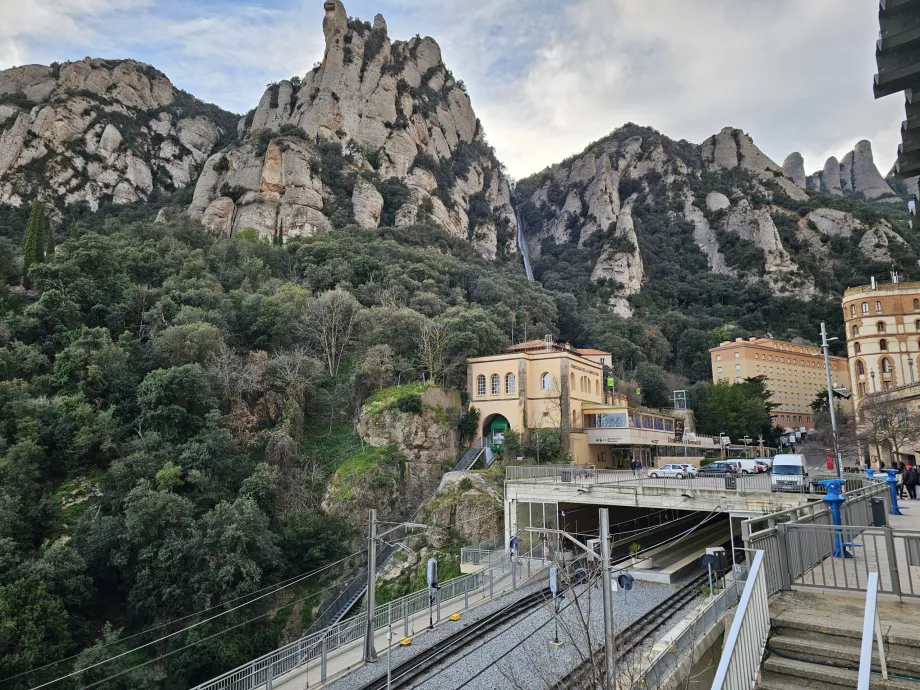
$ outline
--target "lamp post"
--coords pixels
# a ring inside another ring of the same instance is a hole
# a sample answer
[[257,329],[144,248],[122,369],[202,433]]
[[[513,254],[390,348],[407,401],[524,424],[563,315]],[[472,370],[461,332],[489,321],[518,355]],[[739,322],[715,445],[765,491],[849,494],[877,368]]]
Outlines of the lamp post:
[[907,361],[910,373],[910,379],[911,383],[915,383],[913,364],[914,366],[914,361],[912,357],[908,354]]
[[741,439],[745,446],[745,458],[748,458],[748,445],[754,440],[749,437],[750,436],[745,436],[745,437]]
[[726,444],[724,439],[729,437],[723,432],[720,432],[719,436],[720,446],[720,450],[721,458],[725,460],[725,448]]
[[843,475],[842,460],[839,448],[834,399],[834,388],[832,380],[829,358],[829,343],[837,338],[828,338],[825,323],[821,322],[821,339],[824,361],[827,385],[827,393],[828,407],[830,415],[834,456],[837,462],[837,471],[839,479],[843,479]]
[[873,368],[871,371],[870,369],[870,376],[872,383],[872,392],[875,393],[877,392],[875,381],[876,374],[875,373]]

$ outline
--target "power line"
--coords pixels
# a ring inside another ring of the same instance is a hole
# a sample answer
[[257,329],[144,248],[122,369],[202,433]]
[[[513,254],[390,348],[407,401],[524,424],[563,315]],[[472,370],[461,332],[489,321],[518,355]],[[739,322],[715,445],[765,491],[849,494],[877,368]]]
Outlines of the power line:
[[[34,686],[33,690],[51,685],[59,681],[73,676],[145,648],[217,619],[275,593],[275,590],[245,603],[166,635],[110,657],[78,671],[75,671],[38,686]],[[351,557],[349,556],[318,569],[301,577],[297,581],[289,583],[286,587],[339,564]],[[330,588],[319,591],[326,591]]]
[[[226,601],[194,613],[165,622],[145,629],[114,641],[102,644],[97,648],[101,649],[120,644],[132,639],[169,626],[226,606],[242,599],[246,599],[269,589],[273,589],[277,592],[298,583],[303,579],[321,571],[319,570],[300,574],[257,590]],[[31,674],[69,660],[77,658],[81,653],[72,655],[3,679],[3,681],[8,681],[24,675]],[[364,555],[364,550],[352,554],[330,565],[335,565],[356,555]],[[251,603],[258,599],[253,599]]]

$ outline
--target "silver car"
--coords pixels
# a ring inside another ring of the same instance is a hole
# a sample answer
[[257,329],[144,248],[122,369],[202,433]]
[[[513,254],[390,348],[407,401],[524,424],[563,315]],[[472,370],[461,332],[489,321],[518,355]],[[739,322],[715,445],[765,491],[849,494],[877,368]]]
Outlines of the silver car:
[[648,471],[648,476],[652,478],[675,478],[682,479],[692,474],[684,465],[678,464],[668,464],[658,468],[650,468]]

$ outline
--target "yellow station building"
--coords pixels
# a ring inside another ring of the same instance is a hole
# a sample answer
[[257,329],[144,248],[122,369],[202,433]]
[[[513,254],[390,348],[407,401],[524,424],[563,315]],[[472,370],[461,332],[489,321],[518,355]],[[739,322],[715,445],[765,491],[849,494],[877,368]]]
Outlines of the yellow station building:
[[604,365],[610,366],[611,354],[598,350],[581,350],[549,341],[530,341],[513,346],[506,353],[469,359],[467,373],[470,405],[480,411],[481,434],[494,450],[500,447],[505,430],[510,428],[522,434],[531,429],[563,429],[568,437],[573,463],[609,468],[628,468],[636,458],[647,466],[682,460],[696,463],[701,456],[719,453],[718,439],[695,434],[692,413],[688,410],[655,410],[628,406],[625,396],[614,395],[605,378]]

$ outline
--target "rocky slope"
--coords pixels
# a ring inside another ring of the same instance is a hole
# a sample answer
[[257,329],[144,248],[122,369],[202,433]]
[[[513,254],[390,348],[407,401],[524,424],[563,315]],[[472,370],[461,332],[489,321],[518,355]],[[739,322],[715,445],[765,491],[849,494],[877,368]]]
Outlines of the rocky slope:
[[646,262],[656,259],[643,250],[643,221],[668,224],[692,236],[693,245],[703,254],[710,273],[738,276],[750,281],[765,280],[773,292],[806,299],[821,293],[817,266],[831,268],[835,259],[827,244],[830,237],[854,238],[869,261],[891,261],[890,245],[905,244],[889,222],[879,218],[861,221],[853,213],[820,206],[823,194],[900,201],[875,168],[868,142],[862,142],[838,164],[833,158],[820,175],[822,190],[814,188],[814,176],[806,177],[801,154],[791,154],[780,167],[757,148],[746,133],[727,127],[698,145],[673,141],[648,128],[626,125],[573,157],[519,183],[515,191],[531,252],[539,256],[542,248],[576,245],[592,257],[591,281],[606,287],[611,309],[622,316],[633,315],[633,296],[640,292],[647,277]]
[[236,116],[199,101],[175,88],[164,74],[147,65],[130,60],[85,59],[81,61],[46,66],[31,65],[0,71],[0,204],[18,206],[37,195],[58,206],[85,202],[94,212],[103,201],[122,204],[146,200],[157,192],[171,191],[194,183],[203,164],[223,136],[228,135]]
[[349,18],[341,2],[327,2],[323,27],[326,43],[323,61],[301,79],[284,80],[269,86],[256,108],[238,123],[239,142],[207,161],[188,212],[214,231],[229,232],[252,227],[265,237],[307,235],[355,222],[365,227],[433,222],[472,242],[487,258],[516,251],[516,225],[507,181],[486,139],[462,83],[443,65],[439,45],[430,37],[391,42],[383,16],[376,16],[373,25]]

